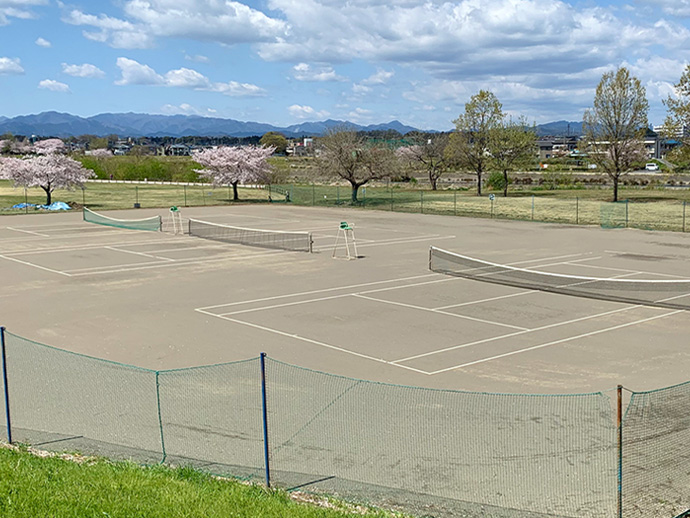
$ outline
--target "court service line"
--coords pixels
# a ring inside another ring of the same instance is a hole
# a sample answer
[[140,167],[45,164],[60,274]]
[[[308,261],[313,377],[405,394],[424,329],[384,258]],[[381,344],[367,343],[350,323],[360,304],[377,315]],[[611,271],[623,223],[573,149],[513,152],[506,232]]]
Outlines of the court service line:
[[[455,235],[440,236],[432,236],[416,238],[410,238],[385,240],[369,242],[362,244],[358,244],[358,248],[366,248],[370,247],[394,244],[403,244],[427,241],[432,239],[439,240],[455,238]],[[334,245],[321,245],[313,249],[319,251],[332,249]]]
[[641,305],[633,305],[592,315],[546,325],[526,330],[488,338],[449,347],[396,360],[393,362],[403,362],[450,351],[460,349],[513,337],[521,335],[544,330],[602,317],[617,313],[624,312],[634,309],[645,307]]
[[8,255],[33,255],[51,253],[61,252],[80,251],[98,249],[110,246],[129,246],[131,247],[173,243],[180,242],[174,239],[165,239],[161,240],[156,240],[136,242],[122,242],[77,245],[68,245],[49,248],[33,249],[32,250],[5,252]]
[[397,367],[401,367],[413,371],[424,374],[429,374],[428,372],[411,367],[402,365],[397,365],[384,359],[374,357],[329,344],[319,341],[264,326],[208,312],[198,309],[194,310],[198,312],[207,315],[254,328],[294,339],[334,350],[377,362],[383,363]]
[[132,254],[160,260],[175,262],[175,259],[164,257],[160,257],[155,255],[129,250],[125,250],[121,249],[111,246],[106,246],[103,248],[113,251]]
[[7,229],[10,230],[18,232],[26,233],[42,237],[50,237],[50,236],[46,234],[42,234],[38,232],[26,230],[10,227],[8,225]]
[[65,276],[71,277],[72,275],[66,272],[61,271],[52,269],[21,260],[11,257],[3,255],[0,255],[0,257],[7,260],[12,261],[28,266],[46,271],[59,274]]
[[227,316],[240,314],[261,311],[297,305],[305,304],[330,300],[352,296],[354,294],[346,293],[344,294],[334,295],[326,297],[317,298],[300,301],[290,302],[282,304],[279,304],[248,309],[225,313],[212,313],[217,316]]
[[499,300],[513,297],[526,295],[539,292],[537,290],[530,290],[517,293],[510,294],[472,301],[465,302],[457,304],[433,308],[431,309],[440,310],[444,310],[464,306],[477,304]]
[[621,268],[617,268],[600,266],[594,265],[578,264],[577,266],[581,266],[586,268],[590,268],[623,272],[629,272],[630,274],[637,275],[637,274],[642,275],[653,275],[663,277],[667,277],[678,280],[688,280],[685,278],[675,275],[648,271],[639,271]]
[[478,360],[431,372],[430,375],[433,375],[470,366],[503,358],[563,343],[578,339],[585,338],[627,327],[663,318],[684,312],[684,310],[677,310],[671,312],[615,326],[608,328],[550,342],[529,347]]
[[523,327],[486,320],[474,317],[446,312],[436,310],[429,308],[398,302],[389,301],[366,296],[358,294],[353,294],[353,296],[376,302],[398,306],[418,310],[435,313],[462,319],[474,321],[482,323],[524,331],[528,331],[528,329]]
[[350,289],[369,286],[388,283],[431,277],[441,275],[436,273],[428,273],[428,274],[384,280],[358,284],[327,288],[274,296],[235,302],[202,307],[196,310],[207,310],[219,308],[260,302],[264,302],[286,298],[323,293],[340,290]]

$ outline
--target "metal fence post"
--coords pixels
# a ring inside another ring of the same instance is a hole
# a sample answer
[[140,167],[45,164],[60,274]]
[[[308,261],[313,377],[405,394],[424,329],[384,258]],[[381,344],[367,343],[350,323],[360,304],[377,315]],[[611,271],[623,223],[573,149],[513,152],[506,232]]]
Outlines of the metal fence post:
[[686,201],[683,201],[683,209],[682,228],[682,232],[685,232],[685,230],[686,224],[685,226],[686,218]]
[[617,439],[618,445],[618,457],[617,476],[618,480],[617,511],[618,518],[622,518],[623,512],[623,498],[622,487],[623,465],[623,445],[622,400],[622,394],[623,386],[618,384],[617,391],[617,429],[618,435]]
[[535,202],[535,197],[533,194],[531,197],[531,218],[532,222],[534,220]]
[[420,213],[424,214],[423,199],[423,191],[420,191]]
[[155,372],[156,392],[157,406],[159,427],[160,439],[161,443],[162,455],[161,464],[166,461],[167,455],[165,445],[163,426],[161,407],[160,389],[159,376],[159,372],[157,371]]
[[579,224],[579,197],[576,197],[576,224]]
[[187,207],[187,185],[183,185],[184,197],[184,206]]
[[5,335],[5,326],[0,327],[0,345],[2,360],[2,370],[3,378],[4,398],[6,419],[7,435],[8,443],[12,443],[11,421],[10,412],[10,406],[8,384]]
[[457,191],[454,191],[454,216],[457,216]]
[[629,220],[629,201],[630,200],[626,199],[625,204],[625,228],[628,228]]
[[263,431],[264,454],[265,468],[265,477],[266,485],[269,489],[271,487],[270,476],[269,446],[268,439],[268,421],[267,402],[266,379],[265,361],[266,353],[262,352],[260,355],[261,381],[262,399],[262,409]]

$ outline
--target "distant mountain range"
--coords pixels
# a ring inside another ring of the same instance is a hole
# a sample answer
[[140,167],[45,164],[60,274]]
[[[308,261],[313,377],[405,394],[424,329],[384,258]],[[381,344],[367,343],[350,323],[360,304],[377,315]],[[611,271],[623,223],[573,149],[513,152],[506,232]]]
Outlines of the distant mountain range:
[[[403,135],[418,129],[403,124],[396,120],[387,123],[364,126],[345,121],[331,120],[316,122],[306,122],[285,127],[281,127],[255,122],[246,122],[230,119],[180,115],[159,115],[128,113],[105,113],[86,118],[64,113],[51,111],[33,115],[18,116],[11,118],[0,116],[0,134],[9,133],[28,136],[33,135],[44,137],[50,136],[63,138],[88,134],[100,136],[115,135],[122,137],[161,137],[216,136],[241,137],[260,136],[270,131],[280,132],[287,137],[318,136],[323,134],[330,128],[345,125],[364,131],[387,130],[394,130]],[[537,126],[538,135],[581,135],[581,122],[559,121]]]

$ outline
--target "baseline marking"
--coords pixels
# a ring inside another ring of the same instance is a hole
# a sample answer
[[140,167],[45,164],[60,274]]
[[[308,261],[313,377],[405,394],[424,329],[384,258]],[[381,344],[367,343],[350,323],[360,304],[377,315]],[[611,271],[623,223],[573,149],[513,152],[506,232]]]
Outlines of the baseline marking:
[[0,259],[1,258],[31,267],[58,274],[65,276],[71,277],[72,275],[68,273],[61,271],[52,269],[31,263],[24,261],[11,257],[3,255],[0,255]]

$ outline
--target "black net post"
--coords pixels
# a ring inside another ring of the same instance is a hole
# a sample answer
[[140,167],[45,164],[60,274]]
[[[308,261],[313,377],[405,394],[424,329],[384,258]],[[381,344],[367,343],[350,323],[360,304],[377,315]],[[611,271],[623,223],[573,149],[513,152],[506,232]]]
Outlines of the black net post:
[[263,432],[264,456],[266,487],[271,488],[270,473],[269,448],[268,437],[268,421],[267,402],[266,379],[265,361],[266,353],[262,352],[260,355],[261,383],[262,399],[262,410]]
[[7,369],[6,354],[5,332],[5,326],[0,327],[0,346],[2,358],[2,363],[3,385],[6,420],[7,437],[8,443],[12,444],[11,421],[10,410]]

